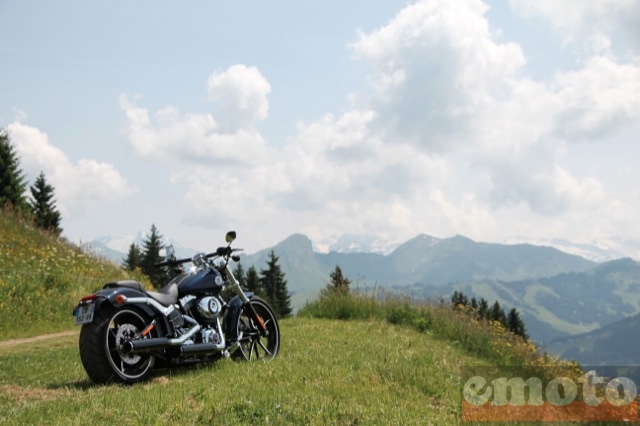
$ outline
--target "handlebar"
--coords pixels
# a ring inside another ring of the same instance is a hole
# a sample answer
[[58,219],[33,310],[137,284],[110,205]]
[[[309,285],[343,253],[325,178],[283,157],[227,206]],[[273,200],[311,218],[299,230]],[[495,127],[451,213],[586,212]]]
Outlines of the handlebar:
[[[227,246],[217,248],[215,252],[204,255],[205,258],[209,258],[221,256],[225,257],[229,257],[233,252],[244,251],[240,248],[232,248]],[[174,266],[176,265],[193,261],[195,257],[199,256],[201,254],[198,254],[193,257],[189,258],[179,259],[166,261],[154,264],[154,267]]]
[[179,259],[168,261],[166,261],[154,264],[154,267],[173,266],[191,261],[193,259],[191,258],[187,258],[183,259]]

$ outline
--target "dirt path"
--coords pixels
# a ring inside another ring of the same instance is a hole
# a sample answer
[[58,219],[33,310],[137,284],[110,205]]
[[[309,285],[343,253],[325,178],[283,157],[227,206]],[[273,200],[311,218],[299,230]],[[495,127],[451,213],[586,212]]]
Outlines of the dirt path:
[[26,338],[22,338],[3,341],[0,341],[0,348],[10,347],[28,343],[36,342],[56,338],[70,336],[80,333],[76,330],[71,330],[67,331],[37,336]]

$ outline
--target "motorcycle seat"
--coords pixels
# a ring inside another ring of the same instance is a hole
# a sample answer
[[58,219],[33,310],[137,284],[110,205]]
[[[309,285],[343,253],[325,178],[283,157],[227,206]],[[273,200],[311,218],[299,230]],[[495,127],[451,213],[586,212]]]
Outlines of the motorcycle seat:
[[130,288],[141,292],[145,292],[144,286],[138,281],[132,280],[123,280],[119,281],[112,282],[105,284],[103,288],[106,289],[106,288],[123,287]]
[[146,292],[147,295],[165,306],[168,306],[174,304],[178,301],[178,285],[175,283],[171,283],[164,287],[158,292]]

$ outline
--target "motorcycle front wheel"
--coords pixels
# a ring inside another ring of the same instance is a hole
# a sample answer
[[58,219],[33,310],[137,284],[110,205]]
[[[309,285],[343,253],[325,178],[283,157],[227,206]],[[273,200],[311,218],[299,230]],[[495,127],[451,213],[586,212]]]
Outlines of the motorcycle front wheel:
[[145,314],[132,307],[125,306],[117,309],[108,308],[98,311],[92,323],[83,325],[81,330],[79,344],[82,363],[89,377],[98,384],[107,383],[112,381],[130,384],[142,381],[148,378],[155,361],[154,356],[148,353],[123,353],[122,344],[126,341],[141,333],[151,321]]
[[258,297],[253,296],[250,301],[251,305],[262,320],[267,330],[267,335],[263,336],[255,322],[244,307],[241,311],[237,323],[235,339],[240,343],[239,347],[233,354],[233,358],[249,361],[253,361],[267,359],[275,357],[279,351],[280,341],[279,325],[273,311],[266,301]]

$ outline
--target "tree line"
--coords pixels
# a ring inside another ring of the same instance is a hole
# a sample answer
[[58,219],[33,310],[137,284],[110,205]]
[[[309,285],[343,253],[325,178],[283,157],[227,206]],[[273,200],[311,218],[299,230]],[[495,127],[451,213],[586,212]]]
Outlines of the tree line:
[[0,209],[14,209],[22,216],[31,220],[38,227],[53,233],[59,236],[63,230],[60,226],[61,216],[56,206],[55,193],[54,187],[47,182],[45,175],[42,171],[29,188],[30,196],[27,192],[27,179],[20,167],[20,159],[10,139],[8,131],[0,128]]
[[[265,268],[258,271],[253,265],[246,271],[241,263],[238,263],[233,273],[240,283],[243,289],[252,292],[256,295],[265,299],[273,309],[278,318],[284,318],[292,315],[291,296],[288,290],[285,275],[278,263],[279,259],[272,250],[269,255]],[[171,277],[171,271],[167,268],[154,267],[155,264],[162,262],[164,258],[158,253],[165,247],[162,236],[154,224],[152,225],[149,234],[143,239],[140,247],[134,242],[129,247],[127,255],[123,260],[122,265],[125,270],[132,271],[138,269],[148,277],[154,287],[160,288],[167,284]]]
[[[490,307],[487,300],[483,298],[479,300],[474,297],[469,300],[462,292],[454,291],[450,304],[452,309],[463,311],[475,316],[478,320],[491,321],[497,321],[509,331],[527,340],[528,338],[525,325],[518,311],[513,307],[507,314],[500,304],[497,300]],[[349,294],[350,290],[351,281],[343,275],[340,267],[336,266],[334,270],[330,275],[330,280],[322,291],[324,295],[345,295]]]
[[519,312],[514,308],[510,309],[508,315],[497,300],[489,308],[489,302],[482,297],[479,301],[474,297],[470,299],[461,292],[455,291],[451,298],[451,305],[452,309],[469,310],[471,314],[482,320],[492,321],[496,321],[503,325],[505,328],[513,333],[522,337],[526,340],[528,337],[524,323],[520,316]]

